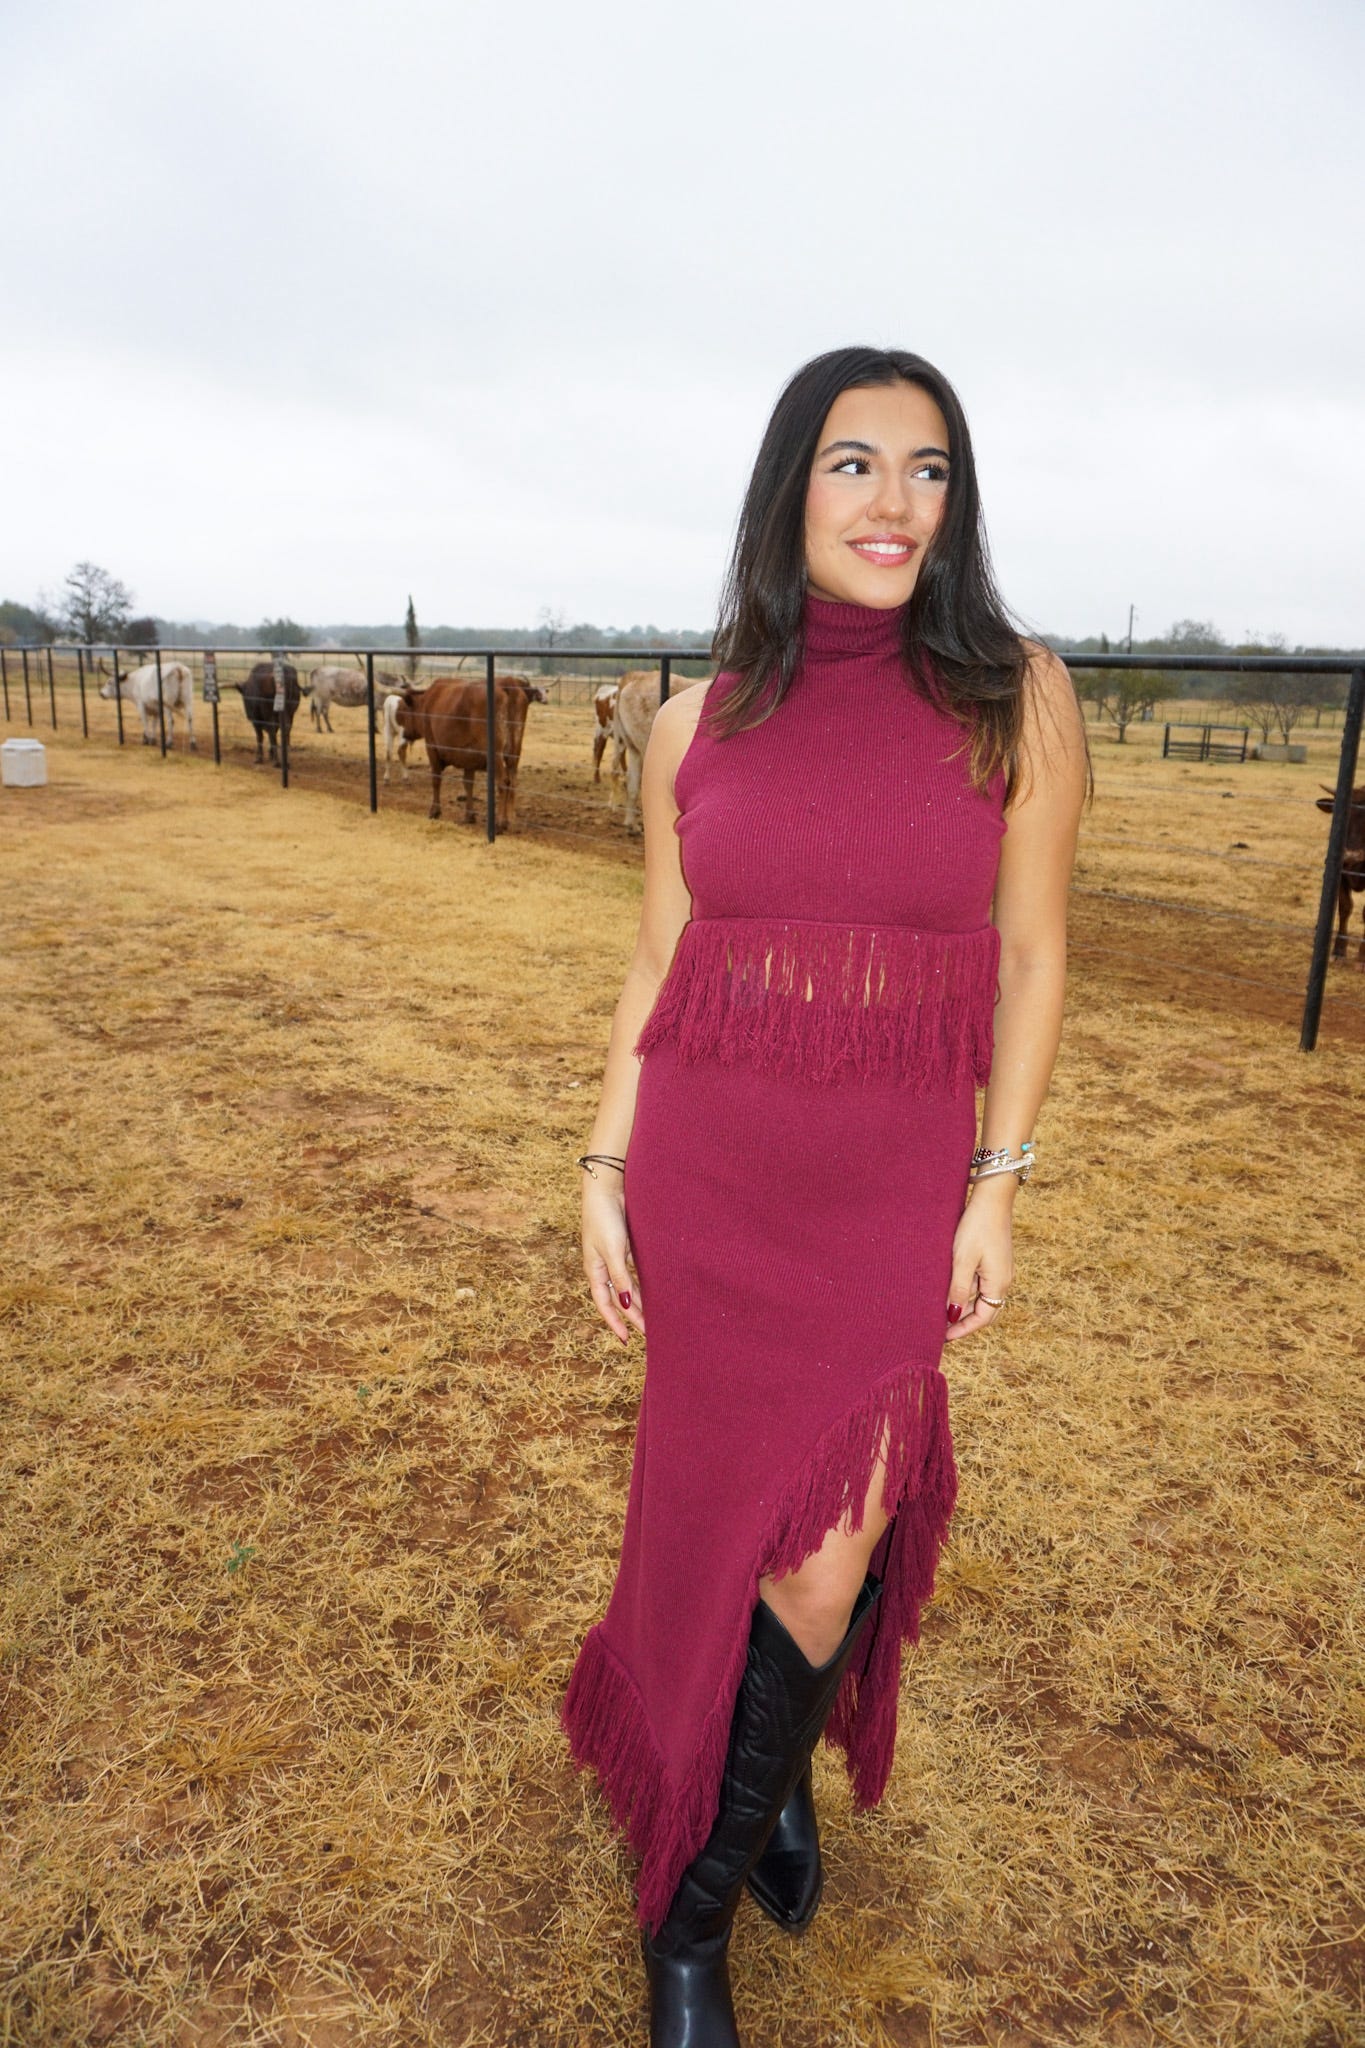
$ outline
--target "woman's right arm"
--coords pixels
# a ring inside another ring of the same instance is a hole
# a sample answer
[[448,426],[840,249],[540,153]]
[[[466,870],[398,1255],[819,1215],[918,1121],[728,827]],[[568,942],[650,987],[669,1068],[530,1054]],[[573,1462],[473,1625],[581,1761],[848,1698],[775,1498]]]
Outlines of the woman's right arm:
[[[641,790],[644,828],[644,884],[639,931],[611,1027],[600,1103],[586,1151],[626,1156],[633,1125],[640,1067],[633,1050],[673,958],[678,939],[691,914],[691,897],[683,876],[680,846],[674,826],[678,813],[673,787],[676,772],[695,730],[707,689],[701,684],[672,695],[656,714],[643,762]],[[596,1308],[615,1335],[627,1342],[629,1324],[645,1331],[638,1285],[631,1272],[622,1176],[614,1168],[597,1166],[597,1180],[583,1172],[582,1219],[583,1264]]]

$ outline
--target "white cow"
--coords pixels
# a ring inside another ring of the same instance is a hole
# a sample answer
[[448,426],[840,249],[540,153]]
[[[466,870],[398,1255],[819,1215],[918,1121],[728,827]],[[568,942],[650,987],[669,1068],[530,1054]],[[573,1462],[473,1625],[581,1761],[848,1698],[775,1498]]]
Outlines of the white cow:
[[[330,716],[330,707],[362,708],[367,702],[366,674],[362,667],[322,666],[312,671],[309,677],[310,709],[314,729],[333,731]],[[396,688],[397,679],[387,672],[376,671],[375,681],[377,705],[383,692]]]
[[[622,677],[613,712],[611,731],[620,758],[624,758],[626,785],[624,824],[627,834],[639,834],[641,830],[639,799],[643,759],[650,732],[660,706],[661,671],[630,671]],[[691,681],[678,684],[673,690],[673,695],[701,685]]]
[[[117,697],[134,704],[141,716],[143,745],[159,744],[158,685],[157,667],[153,661],[120,675],[116,684],[112,674],[100,688],[100,697],[107,700]],[[180,662],[167,662],[162,664],[160,698],[164,710],[168,745],[174,743],[174,712],[183,707],[190,750],[196,750],[193,722],[192,674],[188,666]]]
[[382,718],[385,746],[385,766],[383,780],[388,784],[396,750],[404,782],[408,780],[407,754],[411,741],[398,722],[398,712],[406,700],[395,691],[383,697]]

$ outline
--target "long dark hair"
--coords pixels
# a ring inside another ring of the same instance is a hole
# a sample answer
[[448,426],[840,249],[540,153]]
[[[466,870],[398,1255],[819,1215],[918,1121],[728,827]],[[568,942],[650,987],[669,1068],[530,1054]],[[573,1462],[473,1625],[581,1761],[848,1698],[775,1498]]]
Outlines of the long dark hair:
[[760,722],[779,706],[800,660],[805,579],[805,499],[821,430],[835,399],[848,388],[909,383],[921,388],[937,403],[949,430],[950,472],[942,520],[926,551],[906,614],[902,652],[907,671],[970,731],[972,780],[981,788],[1003,767],[1012,786],[1023,713],[1023,686],[1029,655],[996,589],[985,537],[970,434],[962,405],[949,381],[925,359],[906,351],[854,346],[827,352],[800,368],[782,391],[768,423],[741,509],[731,562],[724,583],[712,654],[722,669],[736,673],[722,702],[708,713],[709,729],[719,738]]

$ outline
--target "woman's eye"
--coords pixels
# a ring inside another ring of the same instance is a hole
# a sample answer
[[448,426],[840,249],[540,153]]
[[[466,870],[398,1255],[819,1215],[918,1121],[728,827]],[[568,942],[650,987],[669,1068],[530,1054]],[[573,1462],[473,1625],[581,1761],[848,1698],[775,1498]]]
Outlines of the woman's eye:
[[864,458],[854,456],[850,456],[835,466],[831,473],[865,472],[868,466]]
[[937,482],[946,482],[948,478],[948,470],[944,464],[932,462],[923,465],[911,474],[916,480],[925,479]]

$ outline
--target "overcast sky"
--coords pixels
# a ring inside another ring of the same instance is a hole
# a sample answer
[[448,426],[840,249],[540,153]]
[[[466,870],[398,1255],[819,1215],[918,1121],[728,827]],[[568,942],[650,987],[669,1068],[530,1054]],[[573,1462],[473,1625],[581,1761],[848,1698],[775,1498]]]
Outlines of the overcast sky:
[[543,606],[606,625],[709,626],[739,498],[771,400],[801,360],[846,341],[894,343],[926,354],[957,384],[973,427],[993,548],[1006,599],[1034,627],[1072,633],[1157,632],[1184,615],[1299,642],[1365,642],[1365,330],[1364,11],[1357,0],[902,0],[861,12],[811,0],[530,0],[234,1],[229,5],[0,0],[6,100],[0,135],[5,483],[0,495],[0,595],[30,601],[85,556],[123,577],[144,609],[175,618],[395,621],[412,590],[420,620],[532,625]]

